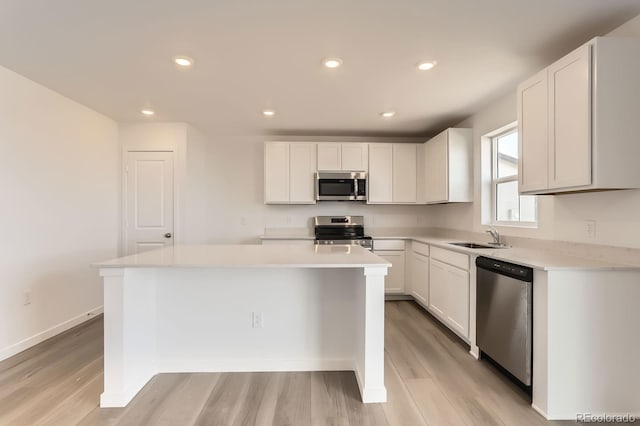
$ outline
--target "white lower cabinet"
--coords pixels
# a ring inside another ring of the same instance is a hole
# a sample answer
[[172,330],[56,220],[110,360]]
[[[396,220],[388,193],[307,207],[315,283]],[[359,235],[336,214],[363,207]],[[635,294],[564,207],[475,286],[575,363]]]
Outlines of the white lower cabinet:
[[467,259],[467,269],[463,269],[444,262],[434,256],[435,248],[429,260],[429,293],[428,304],[429,310],[459,335],[468,339],[469,333],[470,273],[468,267],[468,256],[462,254],[439,249],[447,257],[449,252]]
[[411,251],[408,262],[407,294],[410,294],[419,303],[426,308],[428,307],[429,291],[429,245],[418,241],[412,241],[411,246]]
[[404,251],[374,251],[375,254],[383,258],[392,264],[392,267],[388,270],[388,274],[385,278],[385,294],[405,294],[405,255]]
[[405,240],[374,240],[374,249],[373,253],[383,258],[393,265],[388,270],[387,276],[385,278],[385,294],[405,294]]

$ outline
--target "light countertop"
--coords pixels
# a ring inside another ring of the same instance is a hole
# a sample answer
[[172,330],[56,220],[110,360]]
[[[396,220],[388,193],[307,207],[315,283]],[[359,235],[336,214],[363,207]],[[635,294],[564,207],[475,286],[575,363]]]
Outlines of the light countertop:
[[[422,233],[406,232],[388,229],[389,230],[367,232],[376,240],[389,239],[401,239],[421,242],[426,244],[461,253],[479,256],[484,256],[542,270],[640,270],[640,265],[631,265],[578,256],[574,256],[536,248],[516,247],[493,249],[472,249],[448,244],[452,242],[470,241],[486,245],[487,240],[477,241],[455,238],[449,238],[441,235],[435,236]],[[264,236],[263,239],[297,239],[283,233],[276,236]]]
[[[413,237],[411,240],[425,243],[434,246],[449,250],[472,255],[487,257],[537,269],[548,270],[640,270],[639,266],[620,264],[600,260],[562,254],[538,249],[514,247],[502,248],[474,249],[452,245],[451,242],[460,242],[463,240],[455,239],[448,239],[429,237]],[[486,241],[476,241],[477,243],[486,244]]]
[[98,268],[150,267],[201,268],[211,267],[310,268],[350,268],[373,267],[391,267],[390,263],[384,259],[359,246],[300,246],[278,245],[274,246],[264,245],[179,245],[172,247],[168,247],[96,263],[91,266]]

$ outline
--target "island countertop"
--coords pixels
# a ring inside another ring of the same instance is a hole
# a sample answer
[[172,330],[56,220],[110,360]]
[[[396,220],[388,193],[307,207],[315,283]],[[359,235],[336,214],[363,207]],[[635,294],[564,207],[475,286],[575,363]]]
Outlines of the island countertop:
[[183,268],[233,267],[262,268],[349,268],[372,267],[391,267],[390,263],[384,259],[359,246],[318,246],[280,245],[276,246],[260,245],[178,245],[155,250],[149,251],[92,264],[95,268],[149,268],[164,267]]

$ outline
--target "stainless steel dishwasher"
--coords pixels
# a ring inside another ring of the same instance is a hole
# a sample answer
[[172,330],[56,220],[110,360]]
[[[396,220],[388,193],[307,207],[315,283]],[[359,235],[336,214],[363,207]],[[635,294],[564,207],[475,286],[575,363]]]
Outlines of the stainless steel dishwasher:
[[477,344],[481,351],[500,365],[524,384],[530,387],[532,368],[532,292],[533,272],[531,268],[480,256],[476,259],[477,273],[476,329],[477,335]]

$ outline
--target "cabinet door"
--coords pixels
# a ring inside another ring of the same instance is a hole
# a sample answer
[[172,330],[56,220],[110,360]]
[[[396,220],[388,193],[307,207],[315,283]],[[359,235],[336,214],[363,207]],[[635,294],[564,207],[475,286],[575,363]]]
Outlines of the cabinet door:
[[429,258],[420,254],[413,252],[411,260],[411,269],[412,273],[411,282],[411,293],[419,302],[428,307],[429,265]]
[[394,203],[416,203],[417,199],[416,185],[417,183],[417,146],[414,144],[393,144],[392,184],[392,198]]
[[341,143],[319,143],[317,147],[317,170],[329,170],[333,171],[338,170],[342,170],[341,163]]
[[447,265],[432,258],[429,259],[429,294],[428,305],[430,310],[436,315],[443,319],[446,319],[447,303],[447,291],[448,269]]
[[447,265],[447,306],[446,315],[449,326],[463,336],[469,338],[469,272],[461,269]]
[[425,181],[426,203],[433,203],[446,202],[448,199],[448,132],[445,131],[426,142],[425,151],[426,160]]
[[269,142],[265,144],[264,182],[265,186],[264,191],[265,203],[289,203],[289,143],[283,142]]
[[585,45],[548,67],[549,92],[549,188],[562,188],[591,185],[591,45]]
[[343,143],[341,147],[341,169],[347,171],[368,171],[368,144],[358,143]]
[[315,186],[316,156],[316,143],[290,143],[290,155],[289,161],[290,176],[290,203],[307,204],[315,204]]
[[374,251],[375,254],[383,258],[392,264],[392,268],[389,268],[387,276],[385,278],[385,293],[390,294],[403,294],[405,291],[405,255],[404,251]]
[[518,126],[519,148],[519,192],[544,190],[548,188],[548,114],[548,89],[547,70],[545,69],[518,86]]
[[392,188],[393,152],[391,144],[369,144],[369,164],[368,187],[368,203],[390,203],[393,201],[392,196]]

